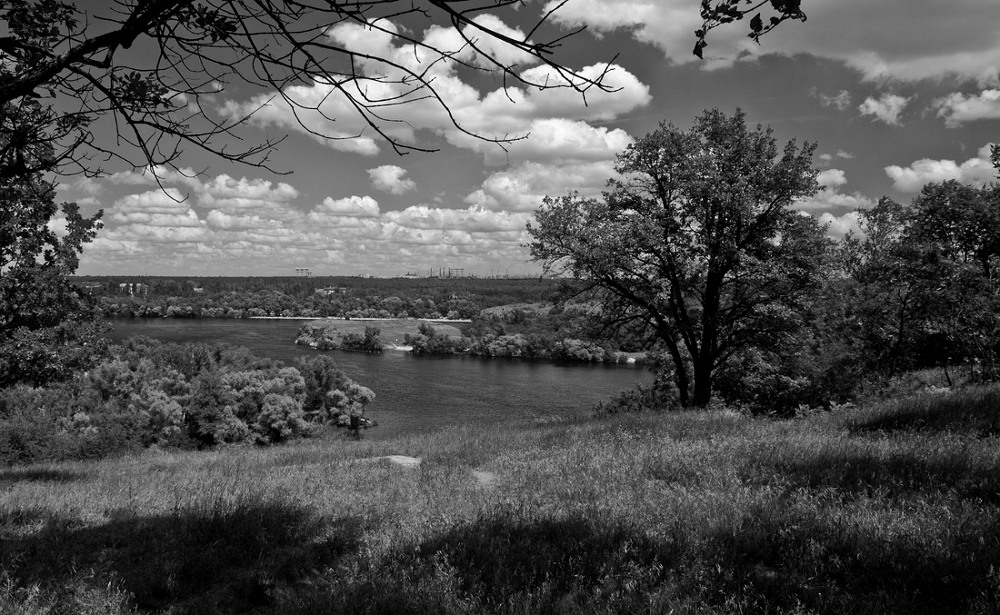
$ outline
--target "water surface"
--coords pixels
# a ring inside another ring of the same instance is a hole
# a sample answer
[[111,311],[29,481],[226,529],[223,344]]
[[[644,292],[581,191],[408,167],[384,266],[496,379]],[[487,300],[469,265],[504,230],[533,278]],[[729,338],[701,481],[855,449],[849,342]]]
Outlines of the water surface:
[[[388,351],[380,355],[329,351],[343,370],[351,377],[374,391],[377,398],[366,414],[379,422],[379,427],[366,433],[366,437],[377,438],[434,429],[453,424],[476,422],[485,423],[534,420],[549,417],[586,415],[594,404],[620,391],[651,383],[653,374],[641,367],[612,365],[566,364],[531,360],[483,358],[466,356],[442,357],[414,356],[408,353]],[[304,321],[283,320],[179,319],[124,319],[113,321],[112,339],[119,340],[132,335],[142,335],[168,342],[222,342],[249,347],[257,354],[292,363],[300,356],[311,356],[320,351],[294,344],[297,331]]]

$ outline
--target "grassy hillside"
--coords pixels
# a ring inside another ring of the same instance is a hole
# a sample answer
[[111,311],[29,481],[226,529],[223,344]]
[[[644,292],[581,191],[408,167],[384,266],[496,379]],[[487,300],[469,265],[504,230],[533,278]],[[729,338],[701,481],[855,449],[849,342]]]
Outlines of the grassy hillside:
[[[0,613],[238,613],[996,613],[1000,602],[1000,450],[997,390],[976,390],[953,397],[932,396],[776,423],[723,412],[618,416],[584,421],[486,429],[465,428],[389,441],[310,440],[283,447],[180,454],[155,453],[99,462],[0,470]],[[377,456],[418,456],[420,464],[409,468]]]

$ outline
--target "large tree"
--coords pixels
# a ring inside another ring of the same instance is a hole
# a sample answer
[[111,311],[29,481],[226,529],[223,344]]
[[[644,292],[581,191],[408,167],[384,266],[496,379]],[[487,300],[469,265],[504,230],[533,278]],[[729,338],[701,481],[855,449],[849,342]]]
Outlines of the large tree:
[[830,243],[817,220],[790,209],[795,200],[815,193],[817,185],[811,159],[815,145],[790,142],[780,151],[770,128],[748,127],[741,110],[730,116],[714,109],[697,118],[690,131],[666,124],[628,147],[618,158],[616,169],[623,178],[610,181],[603,199],[584,199],[572,194],[545,200],[537,215],[537,224],[529,226],[531,256],[554,272],[583,280],[606,297],[604,313],[619,323],[639,322],[653,332],[672,359],[680,400],[683,405],[705,406],[711,400],[715,371],[737,353],[748,348],[780,351],[783,338],[797,328],[801,309],[820,281]]
[[[11,154],[0,156],[0,386],[21,382],[39,384],[68,376],[74,369],[84,366],[97,348],[94,326],[79,322],[86,319],[88,309],[77,288],[67,278],[76,271],[83,245],[93,239],[100,224],[100,212],[88,218],[81,215],[75,203],[56,204],[54,187],[41,172],[26,169],[47,166],[55,154],[47,141],[28,142],[11,147],[9,133],[0,133],[0,149]],[[37,103],[27,101],[19,105],[0,105],[0,123],[13,126],[32,125],[43,111]]]

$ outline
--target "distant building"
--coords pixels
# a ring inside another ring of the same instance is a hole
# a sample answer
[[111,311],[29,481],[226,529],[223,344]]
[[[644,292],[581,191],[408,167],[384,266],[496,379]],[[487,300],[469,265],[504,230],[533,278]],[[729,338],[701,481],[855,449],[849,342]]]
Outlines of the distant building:
[[142,283],[120,283],[119,286],[120,292],[124,294],[126,293],[130,296],[135,296],[140,295],[146,297],[148,294],[149,285]]
[[314,290],[315,294],[322,296],[336,295],[341,294],[345,294],[349,291],[349,287],[337,287],[331,286],[329,287],[321,288]]

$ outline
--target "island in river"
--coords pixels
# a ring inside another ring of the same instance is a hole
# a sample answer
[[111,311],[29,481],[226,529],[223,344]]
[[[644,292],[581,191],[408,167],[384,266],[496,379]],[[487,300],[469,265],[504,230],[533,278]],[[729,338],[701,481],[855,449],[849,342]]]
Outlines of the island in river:
[[[627,363],[646,362],[649,358],[646,353],[617,351],[607,344],[595,340],[517,332],[506,333],[503,329],[470,327],[477,321],[406,319],[332,319],[328,318],[308,322],[299,329],[296,343],[322,350],[340,350],[371,353],[379,353],[387,349],[409,351],[419,354],[450,355],[461,354],[489,357],[544,359],[574,362],[609,363]],[[466,336],[460,326],[465,326],[471,335]]]

